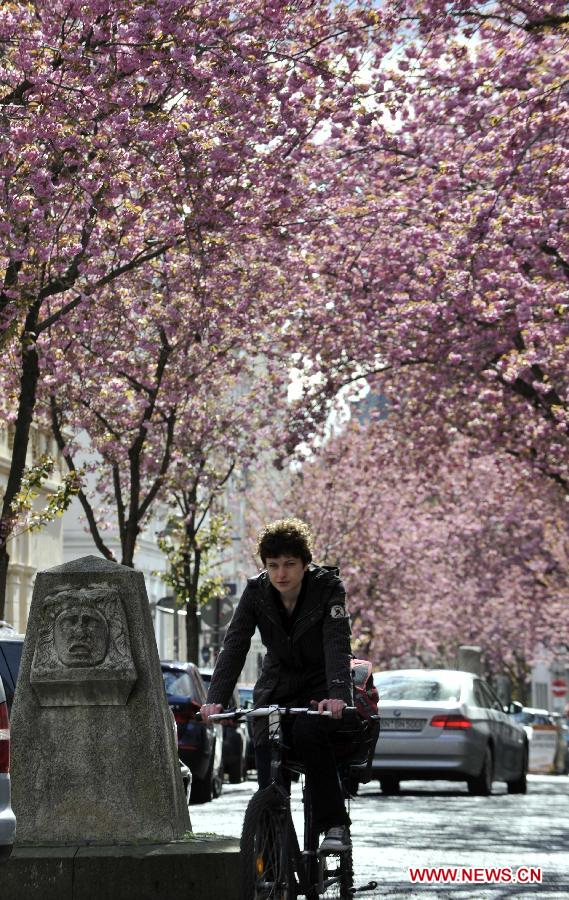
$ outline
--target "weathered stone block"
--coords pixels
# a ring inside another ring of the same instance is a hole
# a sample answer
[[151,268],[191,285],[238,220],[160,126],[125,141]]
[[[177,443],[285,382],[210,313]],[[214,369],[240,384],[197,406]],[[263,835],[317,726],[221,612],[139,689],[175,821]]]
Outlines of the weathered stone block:
[[16,847],[13,854],[0,873],[0,897],[4,900],[169,900],[175,898],[201,900],[239,900],[239,842],[233,839],[207,836],[196,840],[155,845],[151,844],[80,847],[76,846]]
[[16,848],[8,862],[4,864],[0,873],[0,897],[4,900],[54,900],[72,900],[74,858],[77,851],[76,847],[61,847],[54,853],[53,848]]
[[92,556],[45,571],[37,575],[12,715],[12,785],[18,843],[52,844],[150,841],[165,842],[181,837],[190,826],[182,785],[171,715],[166,699],[143,576],[130,568]]

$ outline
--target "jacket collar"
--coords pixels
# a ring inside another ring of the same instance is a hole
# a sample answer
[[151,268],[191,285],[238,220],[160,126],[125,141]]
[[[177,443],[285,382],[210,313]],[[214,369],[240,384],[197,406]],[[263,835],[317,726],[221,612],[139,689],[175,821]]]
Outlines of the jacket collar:
[[[291,639],[293,643],[310,627],[310,620],[312,612],[320,606],[323,590],[330,585],[330,577],[338,574],[338,569],[326,568],[311,564],[308,569],[308,583],[305,597],[300,611],[291,635]],[[262,595],[262,606],[264,614],[288,637],[282,625],[281,618],[272,594],[270,582],[265,569],[258,577],[258,582]]]

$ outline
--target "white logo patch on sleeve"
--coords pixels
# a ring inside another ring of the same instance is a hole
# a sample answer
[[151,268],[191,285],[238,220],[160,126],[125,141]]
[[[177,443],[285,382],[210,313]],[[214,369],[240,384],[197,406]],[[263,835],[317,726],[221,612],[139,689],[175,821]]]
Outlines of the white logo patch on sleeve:
[[333,619],[347,618],[348,614],[344,606],[340,604],[335,604],[330,609],[330,614]]

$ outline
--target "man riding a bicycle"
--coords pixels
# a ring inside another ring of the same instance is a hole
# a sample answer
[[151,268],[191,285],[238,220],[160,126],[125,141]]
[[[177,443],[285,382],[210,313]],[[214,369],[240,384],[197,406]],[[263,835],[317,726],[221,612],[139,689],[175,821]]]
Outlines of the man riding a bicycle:
[[[336,569],[312,564],[311,539],[308,527],[297,519],[283,519],[268,525],[259,535],[258,552],[265,568],[260,574],[249,580],[233,616],[211,680],[207,701],[201,708],[202,720],[222,711],[227,704],[243,667],[256,627],[267,650],[261,673],[254,690],[255,707],[273,703],[285,707],[315,706],[319,712],[329,711],[330,717],[299,715],[289,725],[285,737],[294,755],[303,763],[311,792],[316,826],[325,836],[319,851],[341,852],[350,848],[349,821],[337,767],[333,741],[333,734],[342,727],[342,710],[353,703],[351,672],[350,622],[346,607],[345,589]],[[270,782],[270,751],[266,726],[254,737],[259,787],[267,787]]]

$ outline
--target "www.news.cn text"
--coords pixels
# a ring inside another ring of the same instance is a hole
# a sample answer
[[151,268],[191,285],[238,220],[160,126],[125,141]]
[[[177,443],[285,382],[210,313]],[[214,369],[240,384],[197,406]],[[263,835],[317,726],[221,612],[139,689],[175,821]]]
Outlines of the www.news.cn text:
[[488,884],[494,883],[531,884],[542,884],[542,871],[541,867],[521,866],[516,868],[508,867],[447,867],[409,867],[409,880],[414,883],[465,883]]

